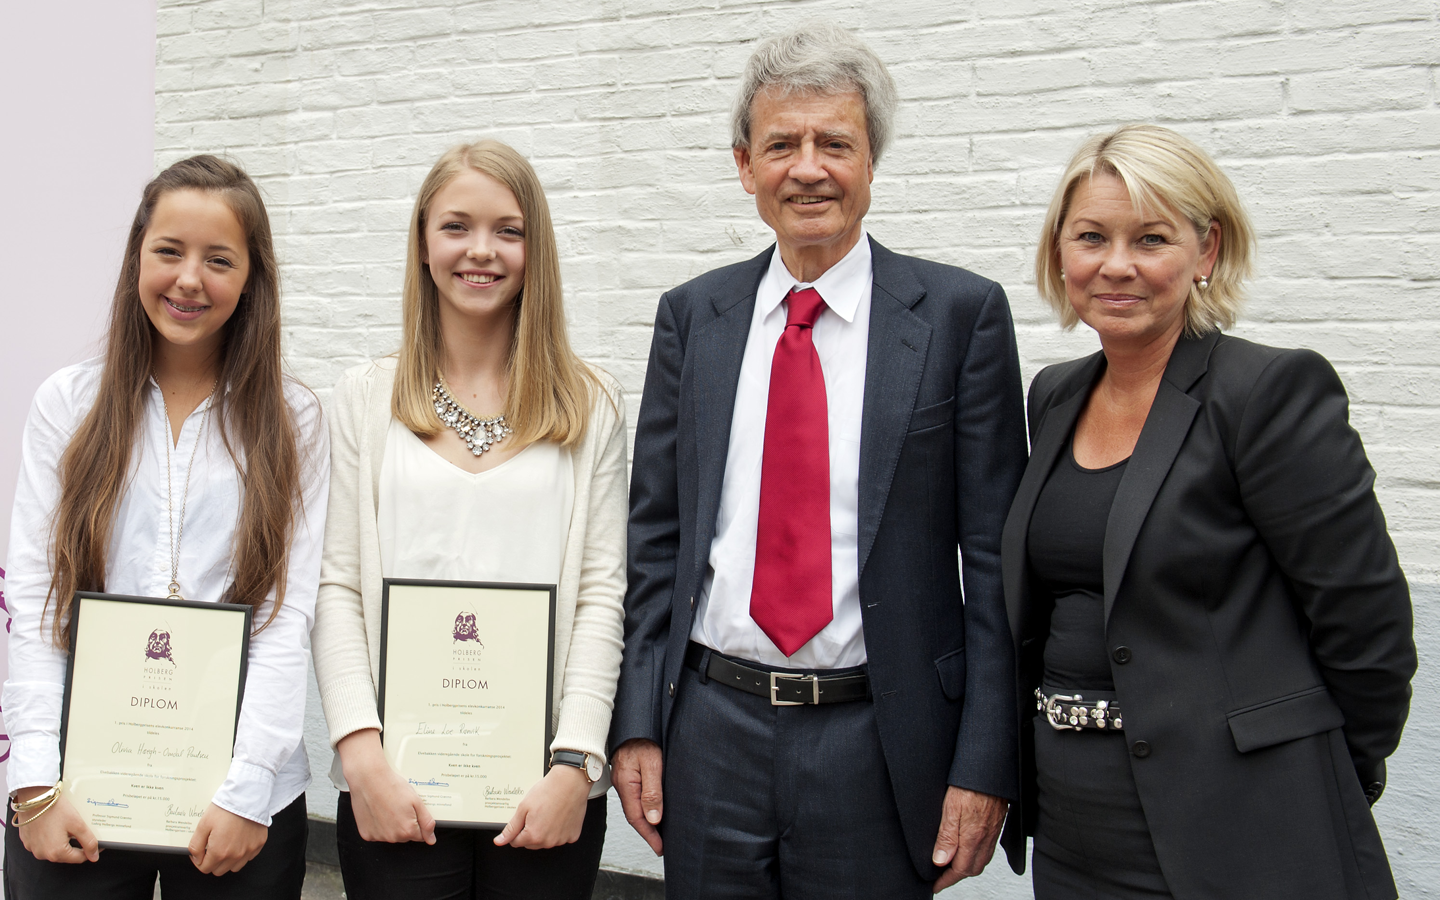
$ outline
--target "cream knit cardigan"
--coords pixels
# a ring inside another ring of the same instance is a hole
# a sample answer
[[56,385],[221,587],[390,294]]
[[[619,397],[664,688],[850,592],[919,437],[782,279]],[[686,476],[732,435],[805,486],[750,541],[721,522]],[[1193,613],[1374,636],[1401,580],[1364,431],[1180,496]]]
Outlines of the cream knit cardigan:
[[[381,727],[377,709],[382,585],[376,499],[389,424],[396,358],[388,357],[347,370],[336,386],[329,403],[332,454],[330,500],[312,639],[315,669],[332,745],[356,730]],[[552,747],[592,753],[604,759],[623,646],[627,503],[626,437],[623,399],[618,384],[608,374],[595,370],[608,397],[596,395],[584,440],[571,449],[575,481],[573,510],[564,552],[556,605]]]

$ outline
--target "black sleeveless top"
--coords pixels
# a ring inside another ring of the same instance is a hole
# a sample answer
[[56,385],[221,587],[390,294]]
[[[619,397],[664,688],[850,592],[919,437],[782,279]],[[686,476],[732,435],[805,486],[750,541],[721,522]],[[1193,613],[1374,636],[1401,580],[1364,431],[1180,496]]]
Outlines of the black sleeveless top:
[[1059,689],[1084,689],[1110,691],[1114,689],[1106,646],[1103,601],[1103,549],[1106,526],[1113,500],[1128,463],[1128,459],[1102,469],[1084,469],[1075,462],[1072,442],[1050,473],[1034,506],[1028,534],[1028,558],[1040,591],[1054,600],[1044,658],[1044,683]]

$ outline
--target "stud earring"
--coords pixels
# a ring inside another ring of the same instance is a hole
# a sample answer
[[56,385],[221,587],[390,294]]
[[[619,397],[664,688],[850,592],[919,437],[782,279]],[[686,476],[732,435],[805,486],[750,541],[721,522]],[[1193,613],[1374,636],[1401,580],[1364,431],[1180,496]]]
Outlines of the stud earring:
[[1199,281],[1198,285],[1200,290],[1204,290],[1208,289],[1209,285],[1208,277],[1203,275],[1202,275]]
[[1064,271],[1063,268],[1060,272],[1060,278],[1062,281],[1065,280],[1066,276]]

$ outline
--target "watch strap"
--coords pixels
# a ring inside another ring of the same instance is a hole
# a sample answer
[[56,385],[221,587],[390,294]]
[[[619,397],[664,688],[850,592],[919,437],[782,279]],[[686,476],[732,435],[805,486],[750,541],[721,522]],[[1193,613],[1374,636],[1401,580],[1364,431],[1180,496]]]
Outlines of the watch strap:
[[591,777],[588,766],[590,754],[578,751],[557,749],[552,751],[550,762],[551,767],[558,765],[571,766],[580,769],[588,783],[594,784],[595,779]]

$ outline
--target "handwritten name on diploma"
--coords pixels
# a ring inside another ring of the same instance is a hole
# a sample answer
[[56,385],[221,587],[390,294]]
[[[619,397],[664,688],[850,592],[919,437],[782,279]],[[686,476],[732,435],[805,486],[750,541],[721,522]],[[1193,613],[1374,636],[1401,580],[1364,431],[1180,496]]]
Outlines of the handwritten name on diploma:
[[480,733],[480,727],[474,724],[460,723],[439,723],[417,722],[415,734],[420,735],[471,735]]
[[130,755],[153,759],[157,754],[164,758],[209,759],[209,754],[191,745],[184,747],[160,747],[150,746],[142,742],[133,747],[126,744],[122,741],[117,741],[112,744],[110,753],[120,755]]
[[513,786],[502,788],[491,786],[486,786],[485,790],[486,798],[509,796],[519,796],[524,794],[525,790],[523,787]]
[[204,808],[191,805],[186,807],[182,807],[171,804],[167,805],[166,814],[167,817],[175,817],[198,818],[204,813]]

